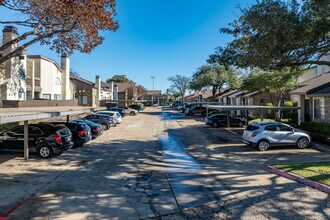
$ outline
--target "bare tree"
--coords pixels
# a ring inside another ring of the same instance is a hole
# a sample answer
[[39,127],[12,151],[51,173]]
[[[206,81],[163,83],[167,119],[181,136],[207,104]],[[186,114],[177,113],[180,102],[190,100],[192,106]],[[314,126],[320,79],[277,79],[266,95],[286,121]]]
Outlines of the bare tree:
[[114,18],[116,14],[115,7],[115,0],[95,0],[91,1],[81,0],[68,0],[64,1],[44,0],[0,0],[0,6],[8,10],[19,14],[16,19],[10,20],[0,20],[0,24],[19,26],[27,28],[29,30],[13,39],[12,39],[0,46],[0,52],[16,44],[21,44],[15,50],[0,57],[0,64],[13,57],[19,56],[22,51],[29,46],[37,42],[46,45],[50,45],[50,48],[64,54],[71,54],[76,50],[85,53],[90,53],[96,47],[102,43],[104,39],[99,33],[99,31],[110,30],[116,31],[119,27]]
[[171,91],[179,93],[182,99],[182,103],[184,100],[184,96],[186,92],[189,88],[190,84],[190,77],[188,77],[176,74],[177,75],[168,78],[168,80],[171,84],[170,89]]

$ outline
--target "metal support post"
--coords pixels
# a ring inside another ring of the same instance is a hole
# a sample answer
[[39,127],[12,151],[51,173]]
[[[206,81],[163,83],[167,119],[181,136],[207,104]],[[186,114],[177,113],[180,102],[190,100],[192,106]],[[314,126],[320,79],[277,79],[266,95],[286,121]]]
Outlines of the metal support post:
[[229,119],[230,121],[229,115],[229,111],[227,109],[227,125],[228,129],[230,126],[230,122]]
[[246,110],[246,126],[250,125],[249,124],[249,118],[248,120],[249,116],[248,118],[249,113],[249,110]]
[[24,159],[27,160],[29,159],[29,153],[28,138],[28,121],[24,121]]
[[67,124],[70,120],[70,115],[67,115]]
[[261,109],[261,121],[264,121],[264,111],[265,110]]

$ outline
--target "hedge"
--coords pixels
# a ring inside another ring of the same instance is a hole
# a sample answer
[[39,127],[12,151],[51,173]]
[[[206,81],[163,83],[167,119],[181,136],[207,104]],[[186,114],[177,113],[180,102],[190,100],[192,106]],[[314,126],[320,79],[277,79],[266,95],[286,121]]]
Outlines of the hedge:
[[313,133],[322,135],[330,137],[330,125],[329,123],[315,122],[302,122],[301,125],[302,129]]

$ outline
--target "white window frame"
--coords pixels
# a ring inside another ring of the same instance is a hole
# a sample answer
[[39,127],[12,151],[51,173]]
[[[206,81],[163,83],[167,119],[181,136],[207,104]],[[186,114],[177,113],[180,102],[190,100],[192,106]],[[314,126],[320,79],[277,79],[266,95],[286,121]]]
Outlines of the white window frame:
[[322,110],[325,111],[325,98],[323,97],[314,97],[313,100],[312,104],[313,110],[313,119],[325,120],[325,113],[323,117],[324,118],[316,118],[315,115],[315,100],[323,100],[324,105],[323,106],[324,109]]

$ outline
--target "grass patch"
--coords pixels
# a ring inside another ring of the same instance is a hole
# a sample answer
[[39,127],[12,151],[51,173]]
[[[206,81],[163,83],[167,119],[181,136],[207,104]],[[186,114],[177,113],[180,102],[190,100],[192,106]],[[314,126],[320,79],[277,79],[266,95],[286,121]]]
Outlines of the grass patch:
[[330,162],[314,162],[312,163],[306,163],[288,164],[272,165],[273,167],[284,170],[285,171],[290,172],[309,179],[322,183],[326,185],[330,186]]

